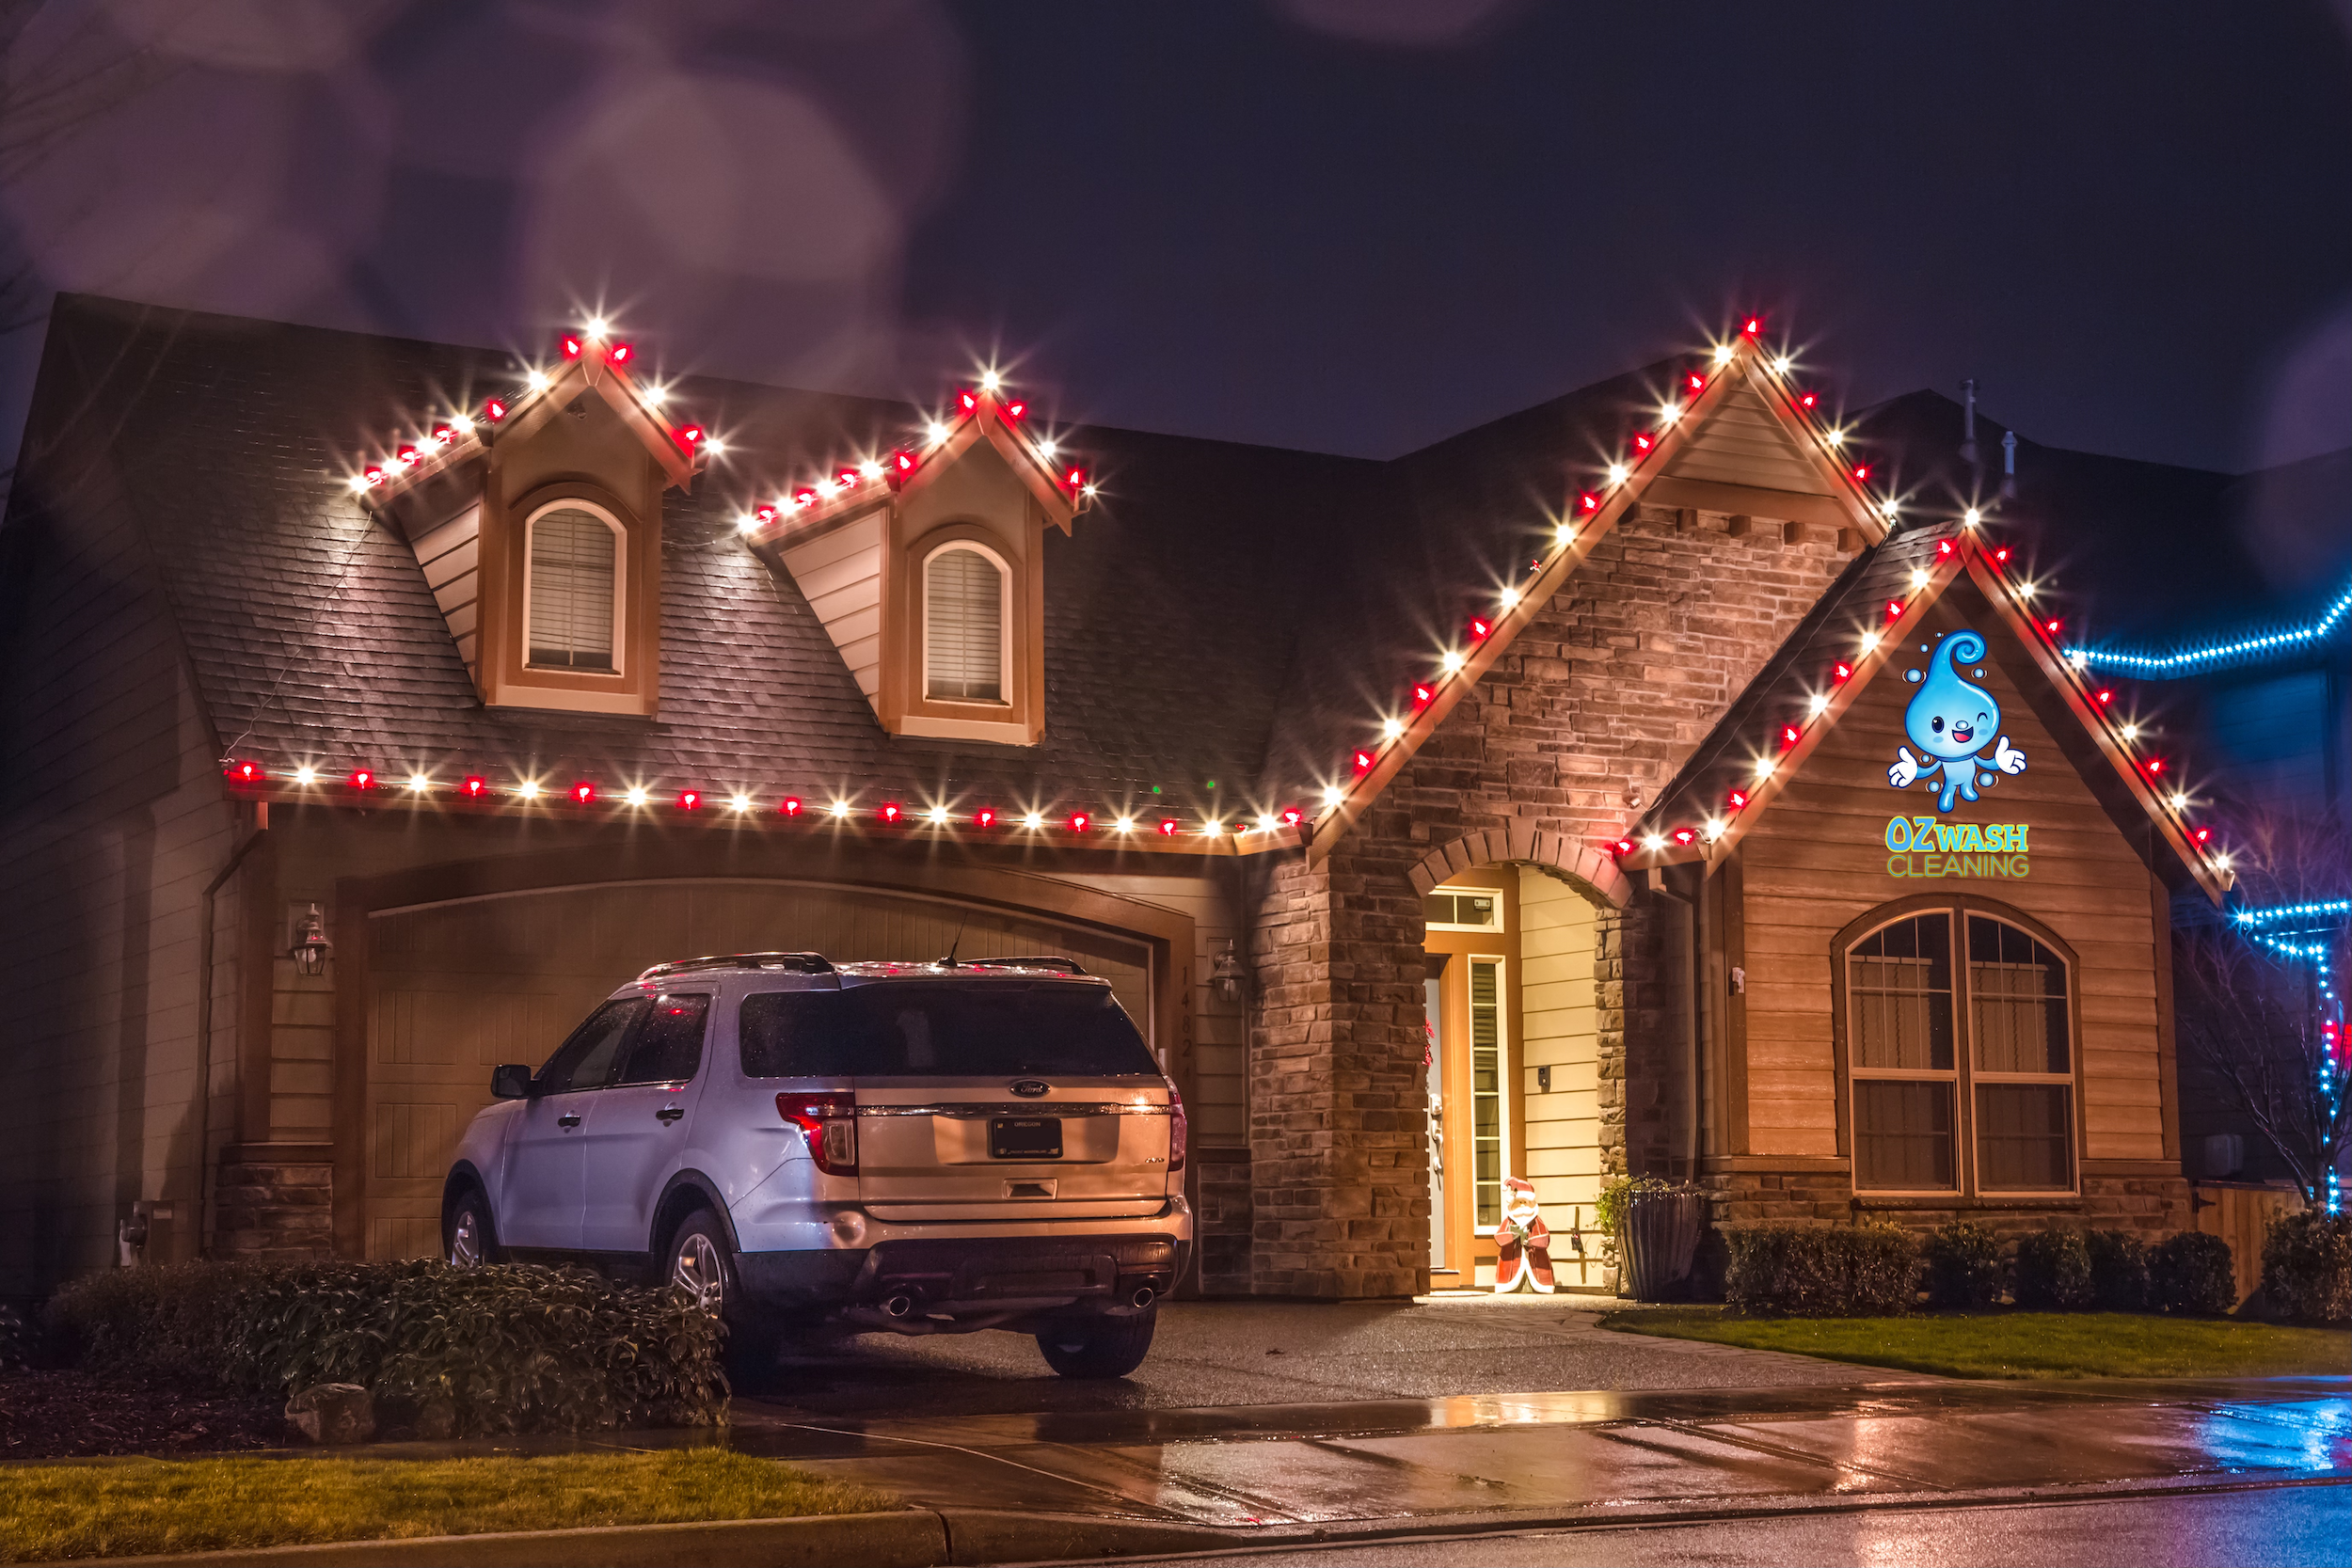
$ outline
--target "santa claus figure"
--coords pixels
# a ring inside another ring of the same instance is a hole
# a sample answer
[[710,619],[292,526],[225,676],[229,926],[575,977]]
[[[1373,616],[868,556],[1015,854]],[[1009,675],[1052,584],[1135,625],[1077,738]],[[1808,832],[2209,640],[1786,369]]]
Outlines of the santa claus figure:
[[1555,1290],[1554,1271],[1549,1253],[1549,1229],[1542,1217],[1532,1183],[1518,1177],[1503,1178],[1504,1212],[1495,1235],[1499,1249],[1494,1286],[1495,1293],[1511,1293],[1531,1283],[1535,1293],[1549,1294]]

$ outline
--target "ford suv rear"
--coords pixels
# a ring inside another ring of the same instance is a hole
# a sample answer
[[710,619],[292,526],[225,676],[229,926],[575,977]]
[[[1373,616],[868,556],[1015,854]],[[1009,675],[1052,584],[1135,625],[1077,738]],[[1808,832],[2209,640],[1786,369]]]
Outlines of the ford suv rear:
[[1062,958],[834,964],[815,954],[754,954],[656,966],[612,995],[538,1069],[497,1068],[488,1106],[463,1137],[445,1189],[443,1235],[450,1260],[580,1260],[620,1273],[652,1272],[691,1291],[730,1325],[730,1360],[741,1370],[771,1361],[781,1337],[796,1332],[956,1333],[993,1327],[1035,1335],[1047,1362],[1063,1376],[1121,1377],[1143,1359],[1161,1297],[1182,1277],[1192,1228],[1182,1189],[1185,1127],[1182,1102],[1107,984]]

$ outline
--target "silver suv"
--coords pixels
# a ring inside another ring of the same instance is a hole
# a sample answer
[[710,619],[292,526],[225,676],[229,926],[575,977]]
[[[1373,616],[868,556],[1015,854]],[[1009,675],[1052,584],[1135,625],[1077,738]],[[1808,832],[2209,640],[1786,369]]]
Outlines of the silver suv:
[[1122,1377],[1143,1360],[1159,1300],[1182,1278],[1192,1230],[1182,1184],[1186,1124],[1181,1101],[1107,984],[1062,958],[837,965],[816,954],[759,953],[656,965],[612,994],[537,1069],[501,1065],[491,1076],[495,1102],[476,1116],[461,1140],[444,1189],[443,1239],[450,1262],[571,1261],[681,1285],[728,1323],[730,1363],[741,1373],[771,1364],[787,1335],[876,1331],[923,1335],[996,1328],[1035,1335],[1047,1363],[1065,1377]]

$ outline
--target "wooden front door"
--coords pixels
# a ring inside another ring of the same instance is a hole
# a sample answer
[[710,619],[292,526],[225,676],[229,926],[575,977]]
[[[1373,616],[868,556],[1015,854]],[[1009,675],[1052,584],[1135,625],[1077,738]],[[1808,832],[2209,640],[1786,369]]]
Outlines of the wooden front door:
[[1502,1207],[1504,1176],[1516,1173],[1520,1134],[1517,1072],[1516,879],[1506,869],[1485,875],[1472,873],[1433,893],[1425,902],[1425,1002],[1431,1101],[1431,1289],[1469,1289],[1491,1282],[1496,1248],[1492,1236]]

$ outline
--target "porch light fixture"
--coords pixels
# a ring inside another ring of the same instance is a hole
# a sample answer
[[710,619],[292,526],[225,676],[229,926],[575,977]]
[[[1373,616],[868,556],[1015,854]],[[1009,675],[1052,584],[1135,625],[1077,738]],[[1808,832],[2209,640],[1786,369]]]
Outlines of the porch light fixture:
[[306,906],[297,920],[296,932],[290,953],[297,973],[305,976],[315,977],[324,974],[331,945],[326,934],[320,905],[312,903]]
[[1246,968],[1238,954],[1235,942],[1230,938],[1226,949],[1215,957],[1212,974],[1219,999],[1228,1004],[1236,1004],[1242,1000],[1246,982]]

